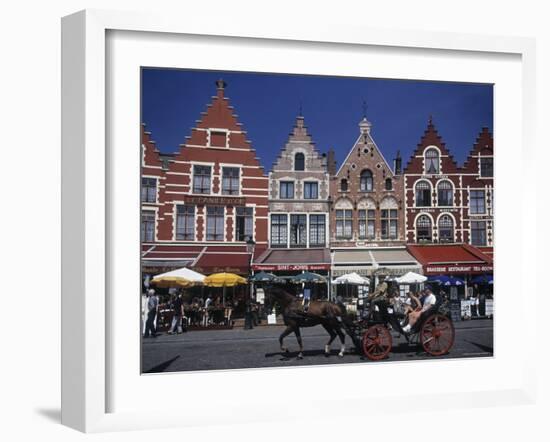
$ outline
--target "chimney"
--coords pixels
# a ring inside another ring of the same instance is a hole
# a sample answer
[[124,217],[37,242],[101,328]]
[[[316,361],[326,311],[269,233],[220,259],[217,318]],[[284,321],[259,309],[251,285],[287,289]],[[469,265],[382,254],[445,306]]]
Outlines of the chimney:
[[331,177],[336,175],[336,164],[335,153],[333,149],[334,148],[329,148],[327,155],[327,171]]
[[394,174],[397,175],[401,175],[402,171],[402,160],[399,149],[397,152],[396,158],[394,160]]

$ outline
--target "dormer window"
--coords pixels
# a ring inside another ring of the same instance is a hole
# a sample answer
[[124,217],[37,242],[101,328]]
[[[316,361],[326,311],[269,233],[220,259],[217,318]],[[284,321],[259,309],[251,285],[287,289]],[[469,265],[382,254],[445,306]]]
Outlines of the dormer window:
[[439,166],[439,152],[433,148],[429,148],[425,153],[425,174],[439,174],[440,167]]
[[305,157],[303,153],[299,152],[295,154],[294,163],[294,170],[297,171],[304,171],[305,169]]

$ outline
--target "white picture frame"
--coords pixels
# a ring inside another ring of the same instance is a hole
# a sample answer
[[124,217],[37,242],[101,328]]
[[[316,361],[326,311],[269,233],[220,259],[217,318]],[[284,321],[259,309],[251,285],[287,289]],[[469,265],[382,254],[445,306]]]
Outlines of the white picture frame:
[[[108,396],[116,386],[110,373],[115,356],[110,340],[113,315],[108,290],[112,273],[111,265],[120,251],[109,246],[113,240],[111,194],[114,163],[107,146],[112,141],[106,127],[111,111],[108,107],[109,82],[108,69],[107,33],[155,33],[156,37],[199,36],[266,41],[275,46],[281,44],[284,50],[301,42],[328,45],[344,52],[349,48],[373,47],[382,52],[398,47],[404,53],[417,49],[424,49],[440,53],[470,53],[481,60],[490,54],[519,57],[521,66],[521,120],[515,122],[522,156],[534,155],[535,47],[533,40],[525,38],[405,31],[394,31],[336,25],[294,27],[289,25],[258,23],[210,22],[207,17],[196,17],[183,23],[180,18],[151,14],[87,10],[65,17],[62,23],[62,276],[62,423],[84,432],[205,425],[213,421],[228,423],[271,421],[316,415],[329,404],[334,405],[332,415],[354,415],[360,406],[361,414],[389,411],[394,404],[408,395],[418,408],[428,410],[491,406],[506,404],[533,404],[536,399],[535,359],[527,357],[518,366],[518,377],[487,388],[438,393],[434,390],[412,390],[408,392],[395,388],[388,388],[386,393],[374,393],[368,401],[362,389],[339,397],[297,399],[291,410],[268,400],[268,395],[248,405],[243,397],[234,399],[235,414],[230,418],[214,411],[206,417],[198,405],[194,410],[160,411],[137,407],[133,410],[113,410]],[[338,376],[338,368],[317,368],[263,371],[259,374],[265,378],[265,374],[291,382],[316,372]],[[521,222],[536,218],[536,192],[522,185],[517,191],[522,205]],[[511,250],[521,255],[520,274],[527,275],[527,257],[537,255],[534,242],[520,241]],[[529,355],[535,354],[536,321],[533,317],[521,324],[527,337],[524,352]],[[523,277],[521,297],[524,306],[535,302],[534,281]],[[498,245],[495,249],[497,276],[506,263],[505,247]],[[194,382],[221,378],[219,373],[190,374]],[[504,301],[497,306],[496,335],[504,336],[505,320],[498,322],[498,312],[504,311]],[[495,360],[506,353],[506,341],[496,341]],[[382,365],[373,364],[366,376],[382,376]],[[345,368],[346,375],[357,376],[362,365]],[[164,376],[141,377],[145,383],[162,382]],[[453,362],[439,361],[450,370],[460,370]],[[507,153],[499,150],[498,124],[496,134],[497,157]],[[527,314],[525,309],[518,308],[519,321]],[[247,376],[245,370],[236,374],[223,373],[228,376]],[[409,371],[424,362],[408,364]],[[498,116],[500,103],[496,99],[495,112]],[[501,227],[500,238],[505,238],[505,228]],[[181,374],[170,375],[172,383]],[[138,315],[134,322],[139,333]]]

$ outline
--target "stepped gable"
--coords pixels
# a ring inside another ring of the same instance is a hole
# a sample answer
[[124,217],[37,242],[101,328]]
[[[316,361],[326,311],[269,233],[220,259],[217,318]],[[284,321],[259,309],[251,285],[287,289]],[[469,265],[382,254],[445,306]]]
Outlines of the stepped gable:
[[156,146],[155,140],[152,140],[151,134],[152,133],[146,130],[146,126],[143,122],[141,125],[141,133],[142,155],[142,166],[145,167],[150,166],[160,168],[162,163],[160,157],[160,153]]
[[211,103],[207,105],[207,110],[201,113],[201,118],[197,121],[195,126],[191,130],[191,134],[185,138],[185,142],[180,147],[177,157],[186,156],[184,152],[194,149],[214,149],[218,151],[216,158],[223,157],[224,161],[229,159],[234,150],[240,153],[248,153],[247,158],[247,162],[251,160],[257,164],[261,169],[263,175],[263,169],[260,164],[251,143],[246,137],[246,131],[244,131],[242,123],[238,122],[238,117],[234,112],[234,107],[230,105],[230,101],[225,95],[225,91],[226,83],[222,80],[216,81],[217,89],[217,94],[212,97]]
[[423,157],[425,149],[429,146],[434,146],[440,149],[442,165],[441,170],[445,173],[457,173],[459,168],[453,156],[447,148],[445,142],[443,141],[436,128],[431,117],[430,118],[426,130],[404,169],[404,173],[423,173]]
[[307,127],[304,123],[304,116],[298,115],[296,119],[292,130],[285,145],[281,150],[272,168],[273,171],[289,171],[293,170],[293,163],[292,156],[298,151],[304,152],[306,161],[305,171],[325,171],[326,168],[322,156],[316,147],[311,136],[307,131]]
[[464,164],[463,168],[464,172],[469,173],[478,173],[478,165],[477,156],[494,156],[493,145],[493,137],[491,133],[487,127],[483,127],[474,144]]

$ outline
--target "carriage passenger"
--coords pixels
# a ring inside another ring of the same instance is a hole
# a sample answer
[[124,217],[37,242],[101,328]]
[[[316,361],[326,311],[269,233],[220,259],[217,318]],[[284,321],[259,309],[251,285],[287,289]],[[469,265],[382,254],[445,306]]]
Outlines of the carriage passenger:
[[416,309],[408,314],[408,323],[403,329],[404,333],[409,333],[422,314],[431,308],[436,302],[436,298],[430,289],[424,289],[423,294],[422,301],[419,301],[422,303],[422,307]]

